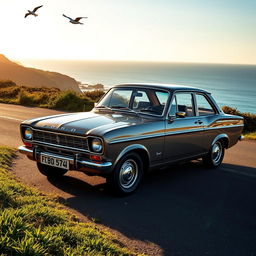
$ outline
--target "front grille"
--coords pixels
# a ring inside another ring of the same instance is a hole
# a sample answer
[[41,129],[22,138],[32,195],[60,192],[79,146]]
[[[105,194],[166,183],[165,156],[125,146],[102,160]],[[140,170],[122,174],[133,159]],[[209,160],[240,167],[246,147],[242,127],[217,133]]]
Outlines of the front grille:
[[86,138],[73,136],[72,135],[68,135],[57,133],[59,134],[44,131],[34,130],[33,133],[33,139],[35,142],[52,144],[58,146],[72,148],[80,150],[88,150],[88,143]]

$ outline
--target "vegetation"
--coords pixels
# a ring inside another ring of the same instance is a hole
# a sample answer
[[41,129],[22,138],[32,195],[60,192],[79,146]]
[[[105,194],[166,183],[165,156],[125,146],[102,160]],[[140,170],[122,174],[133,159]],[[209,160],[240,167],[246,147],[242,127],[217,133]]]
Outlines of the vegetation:
[[80,94],[73,91],[61,91],[56,88],[36,88],[20,86],[11,81],[0,81],[0,102],[3,103],[19,104],[27,106],[43,107],[68,111],[90,111],[93,107],[93,102],[99,99],[103,94],[101,91],[96,90],[95,92],[93,91],[87,94],[80,93]]
[[251,140],[256,140],[256,132],[250,132],[252,133],[248,133],[244,134],[245,138]]
[[[102,90],[85,91],[84,93],[78,93],[69,90],[65,91],[61,91],[56,88],[36,88],[20,86],[9,80],[4,81],[0,81],[0,102],[3,103],[19,104],[27,106],[43,107],[48,108],[61,110],[68,111],[90,111],[93,107],[93,103],[98,101],[104,95],[104,91]],[[223,106],[223,111],[228,114],[238,115],[244,117],[244,133],[246,134],[246,138],[255,138],[256,126],[256,114],[239,112],[236,108],[232,108],[228,106]],[[96,87],[99,85],[95,85]]]
[[49,197],[41,193],[35,189],[24,185],[17,181],[12,174],[8,171],[15,153],[12,149],[0,146],[0,251],[2,256],[8,255],[17,256],[47,256],[54,255],[59,256],[110,255],[137,255],[120,246],[122,245],[114,236],[108,232],[97,228],[96,224],[90,223],[79,223],[76,217],[66,210],[62,205],[58,203],[56,198]]
[[100,99],[105,93],[103,90],[95,90],[91,91],[88,91],[84,92],[85,96],[86,96],[95,102],[98,102]]
[[[248,113],[244,113],[239,111],[235,108],[227,107],[229,106],[225,106],[221,109],[226,113],[229,114],[242,116],[244,119],[244,133],[256,133],[256,114]],[[248,139],[248,136],[247,137]]]

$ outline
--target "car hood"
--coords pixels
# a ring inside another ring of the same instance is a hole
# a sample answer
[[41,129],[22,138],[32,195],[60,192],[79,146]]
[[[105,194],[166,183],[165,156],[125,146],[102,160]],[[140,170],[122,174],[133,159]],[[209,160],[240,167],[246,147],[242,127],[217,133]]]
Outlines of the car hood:
[[123,127],[130,126],[152,121],[152,118],[148,119],[134,114],[130,114],[119,112],[104,113],[103,111],[99,113],[91,112],[86,112],[65,114],[50,116],[27,120],[22,123],[27,124],[35,128],[66,132],[76,134],[86,135],[91,134],[103,135],[105,132]]

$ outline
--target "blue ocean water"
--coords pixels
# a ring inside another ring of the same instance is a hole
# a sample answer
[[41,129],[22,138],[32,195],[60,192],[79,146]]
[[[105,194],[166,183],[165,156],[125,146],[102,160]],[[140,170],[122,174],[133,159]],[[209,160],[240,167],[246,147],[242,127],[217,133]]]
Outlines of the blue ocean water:
[[249,112],[256,113],[256,65],[237,65],[215,64],[167,63],[130,62],[108,61],[63,61],[31,60],[24,62],[25,65],[63,73],[68,75],[83,83],[95,84],[100,83],[108,87],[120,83],[134,83],[138,82],[147,83],[171,83],[194,86],[208,90],[214,97],[221,106],[226,105],[234,107],[243,112]]

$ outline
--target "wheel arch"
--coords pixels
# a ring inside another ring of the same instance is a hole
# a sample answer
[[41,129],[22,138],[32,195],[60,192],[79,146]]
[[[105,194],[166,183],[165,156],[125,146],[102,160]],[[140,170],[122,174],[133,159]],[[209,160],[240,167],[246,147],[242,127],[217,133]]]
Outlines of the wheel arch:
[[212,145],[213,145],[219,140],[221,140],[222,141],[225,148],[227,149],[229,146],[230,139],[229,138],[227,134],[218,134],[220,135],[216,136],[214,140],[212,141]]
[[146,172],[148,170],[150,161],[150,156],[148,151],[146,147],[140,144],[132,144],[134,145],[130,145],[123,149],[118,156],[115,161],[114,166],[118,163],[119,160],[127,154],[130,153],[136,153],[140,156],[144,166],[144,171]]

